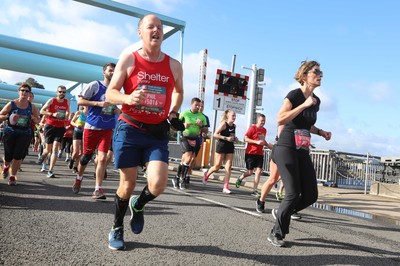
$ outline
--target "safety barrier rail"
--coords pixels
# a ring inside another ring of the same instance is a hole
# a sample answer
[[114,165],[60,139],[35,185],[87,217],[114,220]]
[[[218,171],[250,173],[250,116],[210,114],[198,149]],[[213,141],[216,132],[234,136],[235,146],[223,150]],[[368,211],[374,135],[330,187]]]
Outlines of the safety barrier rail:
[[[357,188],[365,188],[365,182],[367,179],[367,187],[369,188],[372,181],[379,181],[384,168],[384,164],[378,160],[379,157],[357,154],[353,154],[329,150],[311,149],[310,154],[316,173],[318,181],[329,185],[338,186],[347,186]],[[235,145],[235,153],[232,167],[237,170],[245,170],[245,145]],[[170,158],[180,161],[182,153],[179,143],[173,141],[169,143],[170,153]],[[264,156],[265,161],[264,166],[264,172],[269,174],[269,163],[271,152],[269,149],[264,149]],[[209,161],[208,159],[204,165],[198,165],[198,167],[209,167]],[[204,142],[202,149],[206,148],[209,143]],[[203,152],[199,152],[199,156],[202,156]],[[368,166],[366,163],[368,158]],[[203,162],[205,160],[199,160]]]

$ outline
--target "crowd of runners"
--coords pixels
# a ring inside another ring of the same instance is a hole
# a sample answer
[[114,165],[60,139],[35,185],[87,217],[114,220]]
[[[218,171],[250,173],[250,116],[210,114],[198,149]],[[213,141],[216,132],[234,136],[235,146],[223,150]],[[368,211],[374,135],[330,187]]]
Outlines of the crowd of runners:
[[[17,174],[32,142],[34,152],[38,152],[38,163],[42,172],[49,178],[57,177],[56,161],[64,155],[69,167],[76,175],[75,180],[71,183],[72,193],[79,193],[84,181],[86,167],[91,160],[95,162],[95,185],[92,196],[93,200],[106,200],[106,195],[102,188],[107,166],[112,160],[120,175],[120,181],[114,197],[114,217],[108,237],[108,247],[113,250],[125,249],[124,234],[124,217],[129,207],[131,213],[129,225],[134,234],[140,234],[144,227],[144,206],[158,197],[167,187],[169,154],[168,147],[170,129],[181,131],[182,160],[172,181],[174,188],[187,189],[190,183],[190,173],[204,137],[208,135],[209,119],[203,114],[204,102],[198,98],[191,99],[191,108],[179,114],[184,96],[182,67],[180,63],[161,51],[163,36],[163,24],[156,15],[149,14],[140,19],[138,26],[138,34],[143,44],[139,50],[122,54],[117,64],[110,62],[103,66],[103,80],[96,80],[85,86],[78,95],[79,110],[72,110],[66,95],[66,86],[57,87],[56,97],[49,99],[39,111],[32,102],[34,96],[29,85],[23,83],[18,90],[18,98],[6,104],[0,113],[4,151],[2,174],[11,187],[17,184]],[[278,131],[275,144],[266,142],[265,115],[258,114],[257,123],[248,128],[243,139],[247,146],[245,154],[246,171],[238,177],[235,185],[238,189],[246,177],[256,174],[252,194],[257,198],[256,211],[263,214],[266,195],[281,176],[285,188],[285,194],[279,208],[271,210],[276,223],[267,238],[274,246],[285,246],[285,237],[289,232],[290,219],[300,219],[298,212],[314,203],[318,196],[315,172],[309,154],[311,134],[319,135],[329,141],[332,133],[315,127],[320,100],[312,91],[320,85],[323,74],[317,61],[304,61],[294,76],[301,87],[288,92],[277,115]],[[236,132],[236,113],[231,109],[223,113],[220,124],[212,136],[217,139],[215,165],[206,171],[202,180],[205,185],[210,176],[224,165],[225,171],[222,193],[231,194],[229,183],[234,152],[234,143],[240,139]],[[264,162],[264,148],[272,149],[270,177],[262,187],[261,193],[257,190]],[[138,195],[133,195],[138,171],[141,167],[146,169],[147,184]]]

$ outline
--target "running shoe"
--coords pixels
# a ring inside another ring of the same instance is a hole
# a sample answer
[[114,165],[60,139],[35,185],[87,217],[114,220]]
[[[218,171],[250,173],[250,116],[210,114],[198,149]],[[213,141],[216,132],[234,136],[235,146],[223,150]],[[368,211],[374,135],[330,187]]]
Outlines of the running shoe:
[[179,182],[179,186],[181,190],[186,190],[187,188],[187,184],[186,179],[180,178]]
[[240,188],[242,181],[242,179],[240,179],[244,176],[242,175],[244,174],[240,175],[237,179],[235,184],[236,188]]
[[3,168],[2,173],[3,178],[7,178],[9,175],[9,170],[10,166],[5,167],[3,164]]
[[11,186],[16,186],[17,182],[16,184],[16,177],[12,175],[12,176],[9,177],[8,181],[8,185]]
[[179,177],[178,176],[174,176],[171,180],[174,188],[177,188],[175,189],[179,188]]
[[223,193],[227,194],[231,194],[232,193],[230,189],[228,188],[230,187],[224,187],[222,191]]
[[72,188],[73,193],[78,194],[80,192],[82,180],[80,180],[76,178]]
[[259,213],[264,213],[265,211],[265,202],[261,202],[258,198],[256,201],[256,211]]
[[71,159],[72,160],[70,160],[68,165],[69,169],[73,169],[73,166],[75,161]]
[[47,176],[47,178],[55,178],[56,177],[52,171],[48,171]]
[[106,199],[106,195],[104,193],[103,189],[100,188],[100,189],[94,191],[92,197],[93,199],[98,200],[104,200]]
[[291,217],[292,220],[299,220],[303,217],[301,215],[296,212],[292,214]]
[[123,227],[119,227],[117,228],[112,228],[109,234],[109,243],[108,247],[112,250],[121,250],[125,249],[124,236],[124,232]]
[[69,162],[70,160],[70,158],[68,156],[65,160],[65,162]]
[[131,216],[130,223],[131,229],[134,234],[139,234],[142,232],[144,225],[144,207],[141,209],[137,209],[134,207],[136,202],[137,202],[138,196],[131,196],[130,200],[129,201],[129,207],[131,212]]
[[206,171],[206,173],[205,171],[202,179],[202,183],[205,185],[207,183],[208,179],[208,171]]
[[251,195],[255,197],[260,197],[260,193],[256,190],[252,192]]
[[273,233],[273,230],[271,230],[271,232],[268,236],[268,241],[273,245],[279,247],[284,247],[285,245],[285,241],[284,241],[282,236],[281,235],[277,233]]

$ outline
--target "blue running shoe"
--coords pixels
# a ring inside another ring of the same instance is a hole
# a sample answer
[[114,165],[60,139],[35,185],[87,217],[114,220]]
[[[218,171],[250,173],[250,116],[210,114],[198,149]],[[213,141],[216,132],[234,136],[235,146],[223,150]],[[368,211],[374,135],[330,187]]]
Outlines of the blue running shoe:
[[131,213],[130,225],[132,230],[134,234],[139,234],[142,232],[144,225],[144,208],[143,208],[139,210],[134,207],[136,202],[138,198],[138,196],[132,196],[129,201],[129,205]]
[[109,243],[108,247],[112,250],[121,250],[125,249],[125,245],[123,237],[124,232],[123,227],[120,227],[116,228],[112,228],[109,234]]

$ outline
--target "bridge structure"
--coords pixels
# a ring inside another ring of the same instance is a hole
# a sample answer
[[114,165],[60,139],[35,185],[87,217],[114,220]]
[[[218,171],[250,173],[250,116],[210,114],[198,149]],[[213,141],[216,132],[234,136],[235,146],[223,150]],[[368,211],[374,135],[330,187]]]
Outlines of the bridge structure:
[[[71,110],[76,110],[76,99],[70,92],[84,83],[88,83],[94,80],[103,80],[102,69],[104,64],[111,62],[117,63],[118,59],[111,57],[65,48],[44,43],[3,35],[0,34],[0,68],[12,71],[72,81],[73,85],[67,87],[67,93],[66,97],[71,100]],[[183,41],[185,25],[184,21],[142,9],[109,0],[74,0],[74,1],[104,9],[125,15],[140,18],[148,14],[156,14],[164,24],[164,40],[176,33],[180,33],[180,61],[183,62]],[[4,106],[7,102],[18,97],[17,91],[19,87],[15,85],[0,83],[0,107]],[[31,88],[35,96],[34,104],[41,106],[50,98],[55,96],[55,92],[36,88]],[[132,52],[141,48],[141,42],[138,42],[127,48],[122,52]]]

